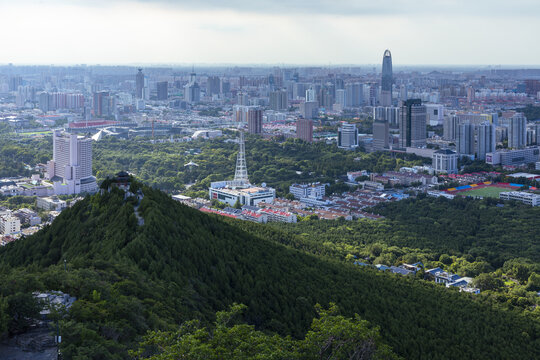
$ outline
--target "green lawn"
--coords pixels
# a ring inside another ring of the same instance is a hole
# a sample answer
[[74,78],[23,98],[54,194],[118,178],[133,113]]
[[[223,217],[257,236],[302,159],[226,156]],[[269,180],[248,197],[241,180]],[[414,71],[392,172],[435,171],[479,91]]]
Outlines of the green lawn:
[[504,192],[512,191],[512,189],[493,186],[489,186],[491,187],[486,187],[478,189],[473,189],[461,192],[459,195],[466,196],[477,196],[488,197],[499,198],[499,193]]

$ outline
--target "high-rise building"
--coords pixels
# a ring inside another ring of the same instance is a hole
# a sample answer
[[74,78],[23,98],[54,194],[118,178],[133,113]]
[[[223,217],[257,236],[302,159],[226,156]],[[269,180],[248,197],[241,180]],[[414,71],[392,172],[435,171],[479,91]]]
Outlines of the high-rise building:
[[239,92],[237,95],[237,104],[240,105],[249,105],[249,97],[247,93]]
[[47,176],[53,183],[54,190],[57,195],[66,194],[91,193],[97,190],[96,178],[92,176],[92,139],[74,134],[67,133],[60,130],[55,130],[53,134],[53,159],[47,163]]
[[305,119],[299,118],[296,123],[296,137],[307,142],[313,142],[313,121],[309,119]]
[[358,131],[355,124],[343,123],[338,130],[338,147],[344,149],[353,149],[358,147]]
[[193,71],[190,75],[190,81],[184,87],[184,100],[187,102],[192,104],[200,102],[200,89],[199,85],[196,80],[196,75]]
[[230,81],[227,80],[222,78],[221,80],[220,78],[220,93],[224,95],[230,93]]
[[488,124],[481,124],[476,126],[476,141],[475,152],[476,158],[481,160],[485,160],[487,153],[495,152],[496,148],[495,125],[487,123]]
[[318,102],[316,101],[305,101],[301,106],[301,112],[304,118],[307,119],[312,119],[318,116]]
[[206,89],[206,94],[209,96],[215,95],[220,93],[220,78],[217,76],[210,76],[207,78]]
[[305,101],[308,102],[313,102],[317,101],[317,98],[315,89],[311,88],[307,90],[306,91],[306,97]]
[[457,130],[457,144],[456,148],[459,155],[474,155],[476,159],[485,160],[486,154],[495,151],[496,147],[495,126],[489,123],[479,124],[480,125],[466,123],[458,125]]
[[398,107],[386,107],[378,106],[373,108],[373,116],[374,120],[384,120],[388,122],[390,126],[395,127],[399,127],[400,111],[402,110]]
[[161,82],[157,82],[157,99],[160,100],[167,100],[168,98],[168,83],[167,81],[163,81]]
[[335,103],[340,105],[341,109],[343,109],[349,106],[347,96],[346,97],[347,94],[345,90],[343,89],[339,89],[337,90],[336,91],[336,96]]
[[275,90],[277,91],[272,91],[270,94],[269,104],[271,109],[276,111],[280,111],[285,110],[288,108],[288,100],[287,91],[285,90]]
[[444,106],[439,104],[425,104],[426,110],[426,116],[427,116],[426,120],[429,125],[434,126],[443,125],[444,127]]
[[362,105],[363,93],[363,85],[359,83],[347,83],[346,85],[345,83],[346,99],[347,97],[348,106],[353,107],[358,107]]
[[138,72],[136,75],[136,98],[143,99],[144,95],[143,93],[144,83],[144,75],[142,71],[142,68],[140,68],[139,67]]
[[466,123],[467,124],[461,124],[458,126],[457,141],[456,147],[457,151],[460,155],[474,155],[475,133],[475,125]]
[[409,99],[403,102],[401,109],[399,129],[400,129],[399,146],[403,148],[408,147],[415,147],[419,148],[425,146],[426,142],[426,109],[420,99]]
[[392,88],[393,82],[392,63],[392,59],[390,51],[386,50],[383,56],[382,72],[381,87],[381,93],[380,102],[382,106],[392,106]]
[[522,114],[518,113],[510,118],[508,129],[508,148],[519,149],[524,148],[526,144],[526,128],[527,118]]
[[262,134],[263,132],[262,120],[263,116],[263,111],[260,107],[250,106],[247,108],[247,112],[248,132],[251,134]]
[[374,120],[373,125],[373,141],[372,143],[374,151],[380,151],[389,148],[389,125],[388,121],[384,120]]
[[96,117],[104,117],[113,116],[115,113],[116,104],[115,97],[111,95],[108,91],[101,91],[93,94],[93,115]]
[[458,118],[455,114],[444,115],[443,132],[443,139],[446,140],[451,141],[455,141],[457,137],[457,129],[459,122]]

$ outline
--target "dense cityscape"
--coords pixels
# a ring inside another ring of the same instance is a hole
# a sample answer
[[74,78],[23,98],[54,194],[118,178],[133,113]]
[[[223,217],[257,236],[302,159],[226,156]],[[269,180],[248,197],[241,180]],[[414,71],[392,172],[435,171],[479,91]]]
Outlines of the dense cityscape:
[[0,360],[23,359],[421,359],[533,359],[540,348],[540,66],[516,65],[410,65],[399,50],[378,49],[376,65],[227,64],[196,62],[191,64],[39,65],[0,62]]

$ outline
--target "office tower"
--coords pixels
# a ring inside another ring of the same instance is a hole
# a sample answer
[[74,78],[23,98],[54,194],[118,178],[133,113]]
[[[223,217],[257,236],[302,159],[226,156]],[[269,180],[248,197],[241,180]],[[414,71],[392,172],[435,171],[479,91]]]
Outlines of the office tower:
[[230,83],[229,81],[222,78],[221,80],[220,78],[220,92],[222,95],[226,95],[226,94],[230,93]]
[[457,168],[457,163],[458,155],[454,152],[448,149],[444,149],[442,150],[438,150],[434,152],[432,160],[432,166],[437,173],[443,173],[452,174],[457,173],[458,169]]
[[249,98],[247,93],[239,92],[237,95],[237,104],[240,105],[245,105],[243,106],[249,105]]
[[526,124],[527,120],[523,114],[518,113],[510,118],[508,129],[508,147],[510,148],[517,149],[524,148],[526,144]]
[[275,90],[277,91],[272,91],[270,94],[270,108],[277,111],[286,110],[288,107],[288,100],[287,91],[285,90]]
[[423,147],[426,143],[426,108],[422,104],[421,99],[409,99],[402,103],[399,128],[400,129],[399,146],[403,148],[408,147]]
[[215,95],[220,93],[220,78],[217,76],[210,76],[207,78],[206,89],[206,94],[209,96]]
[[380,151],[389,148],[389,125],[388,121],[384,120],[374,120],[373,125],[373,143],[372,141],[374,151]]
[[161,82],[157,82],[157,99],[160,100],[167,100],[168,98],[168,83],[167,81],[163,81]]
[[60,130],[55,130],[53,134],[53,159],[47,163],[47,178],[53,181],[54,190],[57,195],[64,194],[93,193],[97,190],[96,178],[92,176],[92,139],[74,134],[67,133]]
[[307,142],[313,142],[313,121],[309,119],[305,119],[299,118],[296,123],[296,137]]
[[336,96],[335,103],[340,105],[341,107],[341,109],[348,107],[348,100],[346,96],[346,91],[343,89],[340,89],[336,90]]
[[456,147],[458,154],[463,155],[474,155],[475,133],[475,125],[466,123],[467,124],[462,124],[458,125],[457,140]]
[[362,84],[358,83],[347,83],[346,85],[345,83],[346,99],[347,97],[348,106],[353,107],[357,107],[361,106],[363,97],[363,88]]
[[492,152],[496,150],[495,125],[487,123],[475,126],[476,134],[475,155],[477,159],[481,160],[485,160],[486,154]]
[[143,99],[143,92],[144,84],[145,80],[144,75],[142,71],[142,68],[140,68],[139,67],[138,72],[136,75],[136,98],[141,99]]
[[93,94],[93,115],[96,117],[106,117],[113,116],[115,112],[116,103],[113,95],[112,97],[108,91],[101,91]]
[[262,120],[263,116],[263,112],[261,108],[257,107],[253,107],[249,106],[251,107],[247,107],[247,114],[248,130],[249,134],[262,134],[263,132]]
[[381,88],[381,93],[380,102],[382,106],[392,106],[392,87],[393,83],[392,64],[392,59],[390,51],[386,50],[383,57],[382,71]]
[[344,149],[353,149],[358,147],[358,131],[355,124],[342,123],[341,127],[338,130],[338,147]]
[[192,104],[200,102],[200,89],[199,85],[196,80],[196,75],[193,71],[190,75],[190,80],[184,87],[184,100],[189,103]]
[[455,141],[457,136],[457,127],[459,123],[458,118],[456,115],[450,114],[452,115],[445,115],[444,117],[443,130],[443,139],[446,140],[451,141]]
[[293,88],[292,95],[293,99],[296,100],[300,98],[304,98],[306,93],[307,84],[303,83],[299,83],[297,82],[293,84]]

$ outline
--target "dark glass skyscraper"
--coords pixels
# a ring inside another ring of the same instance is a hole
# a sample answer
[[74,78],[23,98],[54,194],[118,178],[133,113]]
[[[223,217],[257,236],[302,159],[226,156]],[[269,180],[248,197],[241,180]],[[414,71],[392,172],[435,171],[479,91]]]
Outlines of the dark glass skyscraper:
[[381,95],[380,102],[382,106],[392,106],[392,86],[393,82],[392,63],[392,59],[390,51],[387,49],[384,53],[383,59],[382,70],[381,91]]
[[144,75],[141,68],[140,69],[139,67],[138,72],[136,75],[136,97],[140,99],[144,98],[143,97],[144,79]]

